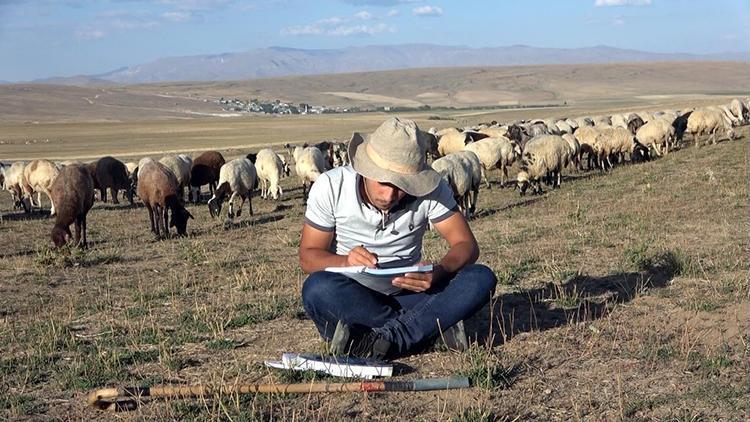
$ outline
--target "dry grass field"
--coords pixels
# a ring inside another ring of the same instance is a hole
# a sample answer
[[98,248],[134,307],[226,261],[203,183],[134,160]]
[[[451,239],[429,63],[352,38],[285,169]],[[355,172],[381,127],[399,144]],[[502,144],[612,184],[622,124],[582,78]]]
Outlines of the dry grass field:
[[[431,393],[287,395],[255,395],[196,401],[153,402],[116,418],[132,419],[317,420],[359,419],[446,420],[742,420],[750,414],[750,370],[748,272],[748,126],[740,129],[741,139],[701,148],[687,147],[648,164],[619,166],[609,172],[567,173],[561,189],[523,199],[510,189],[481,189],[478,215],[470,222],[482,249],[480,260],[494,269],[500,281],[492,304],[469,323],[480,342],[462,354],[437,346],[430,352],[399,360],[399,379],[465,374],[472,379],[473,389]],[[89,216],[89,250],[50,249],[49,233],[53,221],[41,213],[28,217],[12,209],[8,192],[0,192],[1,230],[0,268],[4,276],[0,286],[0,416],[4,419],[91,419],[114,417],[85,407],[86,393],[101,386],[199,383],[320,380],[313,375],[270,371],[261,362],[287,351],[313,352],[325,349],[299,301],[303,276],[295,258],[304,206],[294,176],[284,180],[285,198],[277,203],[254,197],[255,216],[244,215],[231,227],[210,218],[206,205],[188,207],[197,219],[189,221],[189,237],[158,241],[149,233],[145,208],[97,203]],[[437,259],[446,248],[435,234],[426,235],[425,256]]]

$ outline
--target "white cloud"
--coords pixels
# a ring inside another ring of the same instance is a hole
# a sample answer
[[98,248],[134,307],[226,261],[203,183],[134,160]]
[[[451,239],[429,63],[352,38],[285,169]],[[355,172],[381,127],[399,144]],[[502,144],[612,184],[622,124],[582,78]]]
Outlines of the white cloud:
[[413,9],[411,13],[415,16],[440,16],[444,13],[441,7],[435,6],[422,6]]
[[354,18],[362,20],[368,20],[372,18],[372,16],[369,12],[365,11],[360,11],[354,15]]
[[399,14],[399,10],[397,9],[392,9],[388,11],[387,16],[390,17],[397,16]]
[[179,11],[174,11],[170,12],[166,12],[161,15],[164,19],[174,22],[184,22],[189,20],[192,16],[191,12]]
[[606,6],[647,6],[652,4],[652,0],[595,0],[595,6],[599,7]]
[[105,32],[99,29],[84,28],[82,29],[77,29],[73,32],[76,38],[82,40],[90,40],[102,38],[106,35]]
[[379,23],[374,25],[360,24],[355,24],[355,21],[375,19],[368,11],[361,11],[349,17],[331,17],[319,20],[309,25],[293,26],[284,28],[280,31],[282,35],[298,36],[303,35],[347,36],[356,35],[371,35],[381,33],[396,32],[396,28],[390,25],[383,23]]

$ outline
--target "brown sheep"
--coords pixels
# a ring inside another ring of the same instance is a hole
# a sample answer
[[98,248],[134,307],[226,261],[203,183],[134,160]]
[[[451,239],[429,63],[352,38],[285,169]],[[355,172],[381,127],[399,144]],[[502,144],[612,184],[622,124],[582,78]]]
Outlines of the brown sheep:
[[112,202],[119,205],[118,194],[119,189],[123,189],[131,205],[133,205],[133,195],[130,178],[126,167],[122,162],[110,156],[106,156],[98,160],[94,163],[89,168],[93,170],[92,175],[94,179],[96,187],[100,192],[102,202],[107,202],[107,189],[109,188],[112,194]]
[[68,165],[61,168],[59,175],[50,187],[50,197],[56,208],[55,223],[51,232],[51,238],[56,247],[62,247],[72,236],[69,228],[70,224],[75,224],[75,246],[87,247],[87,238],[86,234],[87,228],[86,217],[93,204],[94,196],[93,180],[87,167],[83,165]]
[[[186,228],[188,219],[193,217],[180,199],[180,187],[175,175],[165,165],[150,159],[139,165],[137,193],[144,203],[149,213],[151,229],[158,237],[169,237],[169,228],[176,227],[178,235],[187,235]],[[168,223],[168,210],[171,210],[171,219]]]
[[226,163],[224,157],[218,151],[205,151],[193,160],[190,179],[191,191],[191,197],[194,203],[198,203],[200,196],[201,186],[208,184],[210,193],[213,196],[219,177],[220,168]]

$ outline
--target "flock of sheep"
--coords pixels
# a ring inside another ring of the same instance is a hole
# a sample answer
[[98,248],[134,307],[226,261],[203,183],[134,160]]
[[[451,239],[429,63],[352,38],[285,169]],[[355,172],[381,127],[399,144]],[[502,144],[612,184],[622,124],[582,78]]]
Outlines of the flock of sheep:
[[[681,144],[686,133],[691,134],[697,147],[702,139],[714,144],[719,140],[735,138],[733,127],[750,123],[750,99],[734,99],[729,104],[696,109],[630,113],[604,116],[524,121],[503,125],[493,122],[467,128],[430,129],[424,133],[423,141],[432,166],[448,183],[461,210],[467,217],[475,212],[481,182],[491,187],[486,173],[493,169],[501,170],[500,183],[503,187],[508,179],[508,168],[518,161],[521,168],[514,182],[522,195],[531,187],[535,193],[542,193],[541,183],[560,187],[562,169],[571,166],[576,170],[598,168],[603,171],[628,159],[632,162],[649,160],[654,155],[661,156]],[[34,206],[41,207],[41,193],[47,195],[51,201],[50,214],[56,219],[50,236],[57,247],[62,246],[74,238],[75,245],[86,247],[86,215],[94,203],[94,191],[99,191],[101,200],[106,202],[109,188],[113,203],[119,203],[118,194],[122,189],[132,206],[136,194],[148,210],[150,229],[158,237],[169,237],[170,227],[175,227],[178,235],[186,235],[188,220],[195,217],[185,208],[186,198],[194,203],[200,202],[202,186],[208,185],[210,197],[207,203],[211,217],[218,216],[224,202],[228,199],[228,220],[240,215],[246,201],[253,216],[251,196],[258,187],[263,199],[280,200],[283,194],[279,179],[291,174],[285,155],[267,148],[227,162],[218,151],[206,151],[193,158],[184,154],[124,163],[110,156],[87,164],[74,161],[58,162],[39,160],[0,165],[0,184],[11,193],[15,207],[31,212]],[[319,175],[333,167],[348,164],[347,144],[327,141],[310,146],[285,145],[302,185],[304,197]],[[234,203],[237,196],[242,201],[235,212]],[[70,230],[70,224],[75,224],[75,237]]]

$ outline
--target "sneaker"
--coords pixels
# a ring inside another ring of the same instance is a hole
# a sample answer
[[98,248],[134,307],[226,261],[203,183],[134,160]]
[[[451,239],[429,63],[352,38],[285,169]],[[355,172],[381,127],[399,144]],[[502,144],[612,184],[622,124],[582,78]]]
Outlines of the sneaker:
[[330,352],[336,356],[349,356],[368,359],[385,360],[388,356],[391,346],[391,342],[383,338],[371,329],[368,329],[361,333],[352,333],[350,326],[339,320],[330,344]]
[[459,321],[442,333],[442,337],[445,344],[449,349],[460,351],[464,351],[469,348],[467,334],[466,336],[463,319]]

